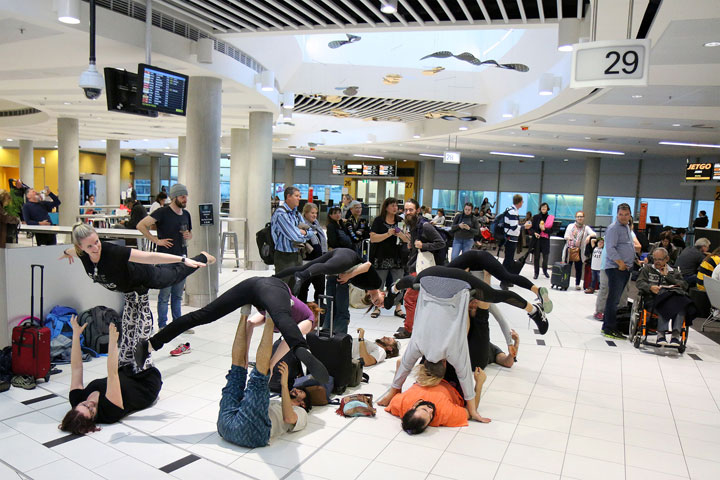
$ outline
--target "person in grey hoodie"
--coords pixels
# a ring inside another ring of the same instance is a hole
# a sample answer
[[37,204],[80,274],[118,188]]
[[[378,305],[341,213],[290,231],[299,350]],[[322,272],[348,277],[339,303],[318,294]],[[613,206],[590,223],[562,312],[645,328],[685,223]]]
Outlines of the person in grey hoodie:
[[458,212],[453,219],[451,231],[454,236],[453,240],[452,249],[451,260],[453,260],[463,252],[470,251],[473,245],[475,236],[479,234],[479,226],[478,219],[472,214],[473,204],[469,202],[465,204],[462,212]]

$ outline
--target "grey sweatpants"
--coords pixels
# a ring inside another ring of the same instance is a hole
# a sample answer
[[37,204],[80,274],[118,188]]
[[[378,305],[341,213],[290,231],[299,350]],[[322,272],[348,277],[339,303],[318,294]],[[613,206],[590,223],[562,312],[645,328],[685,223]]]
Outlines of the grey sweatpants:
[[[596,305],[595,312],[604,312],[608,294],[608,278],[604,270],[600,269],[600,287],[596,301]],[[618,306],[621,307],[627,304],[629,293],[629,281],[628,281],[621,296]]]

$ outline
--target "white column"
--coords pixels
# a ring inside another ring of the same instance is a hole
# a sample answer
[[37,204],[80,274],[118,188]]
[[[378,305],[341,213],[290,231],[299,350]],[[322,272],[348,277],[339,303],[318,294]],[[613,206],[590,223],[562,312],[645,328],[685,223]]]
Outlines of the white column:
[[187,176],[186,173],[186,164],[185,160],[186,156],[186,136],[178,136],[178,183],[184,184],[186,185]]
[[[294,175],[295,162],[294,158],[290,158],[285,160],[284,171],[284,184],[286,188],[295,184]],[[285,200],[282,197],[281,200]]]
[[[193,238],[188,243],[188,255],[194,255],[204,250],[215,256],[219,256],[220,214],[220,177],[221,89],[222,83],[220,79],[211,77],[192,77],[189,88],[188,99],[187,132],[185,150],[179,165],[185,165],[184,183],[187,187],[189,195],[186,207],[192,218],[192,230]],[[218,290],[218,269],[216,264],[188,277],[186,284],[186,297],[191,306],[200,307],[205,305],[216,298]],[[215,217],[214,225],[200,226],[198,204],[212,204]]]
[[[270,200],[272,176],[272,125],[273,115],[269,112],[250,112],[249,119],[249,161],[252,180],[248,182],[247,207],[248,228],[251,236],[262,228],[270,219]],[[267,268],[261,259],[255,242],[250,242],[250,269],[261,270]]]
[[121,172],[120,140],[106,139],[106,159],[107,205],[118,205],[121,200],[121,190],[124,186],[122,185]]
[[422,162],[422,175],[423,181],[422,185],[423,191],[423,195],[420,204],[432,208],[432,199],[434,184],[435,164],[435,160],[431,159],[427,159]]
[[[20,179],[27,185],[34,188],[34,167],[33,144],[33,140],[29,140],[21,139],[19,143],[20,169]],[[45,185],[38,187],[42,189]],[[2,188],[6,188],[4,185]]]
[[58,190],[57,194],[62,203],[59,209],[59,224],[66,226],[73,225],[79,212],[79,198],[80,194],[79,183],[79,124],[76,118],[59,118],[57,126],[58,136]]
[[150,194],[152,200],[160,191],[160,186],[161,182],[160,177],[160,158],[155,156],[150,156],[150,169],[151,189]]
[[586,159],[585,168],[585,174],[583,198],[583,209],[585,216],[585,225],[594,225],[596,220],[597,199],[600,173],[600,157],[590,157]]
[[[230,181],[230,217],[241,218],[247,218],[247,193],[248,185],[251,173],[250,169],[249,150],[249,129],[233,128],[231,132]],[[245,223],[235,222],[228,226],[228,230],[237,232],[239,241],[244,242],[244,234],[247,227]]]

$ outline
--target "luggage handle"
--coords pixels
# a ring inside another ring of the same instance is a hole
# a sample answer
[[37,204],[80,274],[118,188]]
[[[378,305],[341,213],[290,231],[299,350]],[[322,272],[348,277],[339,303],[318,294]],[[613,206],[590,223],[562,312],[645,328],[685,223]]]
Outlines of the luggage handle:
[[[326,317],[328,314],[329,309],[330,321],[330,325],[329,336],[331,339],[334,335],[334,298],[333,296],[323,294],[318,296],[318,299],[325,304],[326,310]],[[316,328],[316,332],[320,337],[320,322],[318,322]]]
[[44,299],[44,265],[36,264],[31,264],[31,310],[30,317],[35,318],[34,312],[35,300],[35,267],[39,267],[40,271],[40,301],[39,320],[41,327],[43,323],[42,319],[44,307],[43,305]]
[[370,238],[363,240],[361,246],[361,250],[362,256],[364,261],[367,262],[369,261],[370,253]]

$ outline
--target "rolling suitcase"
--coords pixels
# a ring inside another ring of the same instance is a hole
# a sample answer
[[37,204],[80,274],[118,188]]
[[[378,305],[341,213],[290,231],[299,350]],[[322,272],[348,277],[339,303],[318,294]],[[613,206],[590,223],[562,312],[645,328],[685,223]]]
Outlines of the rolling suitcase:
[[325,304],[325,310],[330,314],[330,329],[328,333],[320,331],[319,323],[316,331],[307,333],[306,338],[309,347],[313,355],[320,360],[334,379],[334,386],[333,393],[341,395],[352,382],[352,337],[348,334],[332,334],[334,321],[333,306],[333,296],[319,295],[319,301]]
[[552,266],[551,283],[551,288],[563,290],[568,290],[570,283],[570,277],[572,264],[563,262],[557,262]]
[[[43,300],[44,266],[32,264],[31,269],[31,315],[22,320],[19,325],[13,328],[12,335],[12,370],[14,374],[31,376],[36,379],[43,378],[49,382],[50,360],[50,347],[51,333],[49,328],[42,326],[43,306]],[[40,268],[40,304],[39,317],[35,317],[34,313],[35,297],[34,293],[35,281],[35,266]]]

